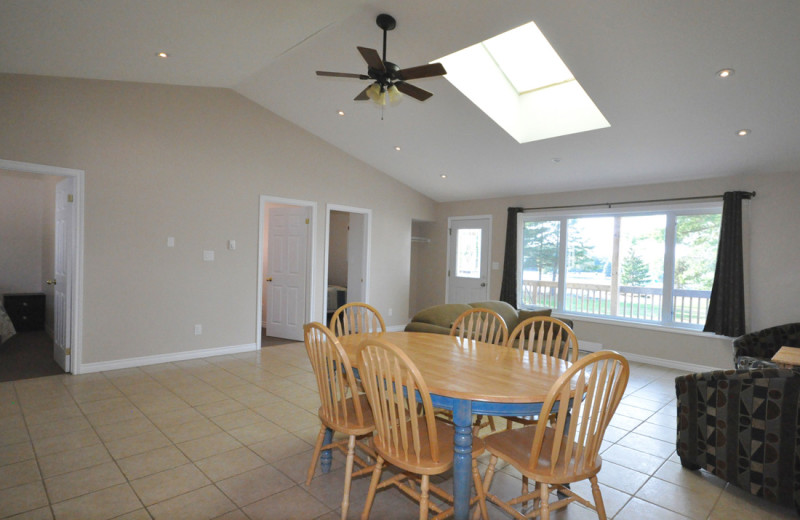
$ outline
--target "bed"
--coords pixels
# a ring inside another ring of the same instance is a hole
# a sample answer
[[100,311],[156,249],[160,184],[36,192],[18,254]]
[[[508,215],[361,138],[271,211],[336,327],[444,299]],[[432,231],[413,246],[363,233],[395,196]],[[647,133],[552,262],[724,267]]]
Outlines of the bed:
[[11,320],[7,314],[1,302],[0,305],[0,344],[3,343],[12,337],[16,332],[13,324]]

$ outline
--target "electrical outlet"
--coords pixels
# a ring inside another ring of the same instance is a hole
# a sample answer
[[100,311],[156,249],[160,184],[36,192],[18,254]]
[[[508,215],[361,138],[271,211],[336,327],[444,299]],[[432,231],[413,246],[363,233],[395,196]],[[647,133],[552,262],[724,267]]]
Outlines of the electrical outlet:
[[215,255],[213,250],[204,250],[203,255],[203,257],[204,261],[214,261]]
[[167,240],[167,247],[174,247],[175,245],[175,238],[173,237],[168,237]]
[[387,314],[388,316],[392,316],[393,312],[393,309],[391,308],[389,308]]
[[197,335],[201,335],[202,333],[202,325],[200,324],[195,324],[194,329],[194,334]]
[[228,243],[228,249],[231,250],[236,250],[236,241],[234,240],[229,240]]

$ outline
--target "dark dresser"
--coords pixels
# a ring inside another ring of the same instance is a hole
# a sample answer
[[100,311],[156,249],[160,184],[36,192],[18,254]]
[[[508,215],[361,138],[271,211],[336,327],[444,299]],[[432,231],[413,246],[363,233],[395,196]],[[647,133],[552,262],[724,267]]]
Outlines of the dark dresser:
[[45,313],[46,305],[44,293],[9,293],[3,295],[3,305],[17,332],[21,332],[39,330],[44,330],[45,326]]

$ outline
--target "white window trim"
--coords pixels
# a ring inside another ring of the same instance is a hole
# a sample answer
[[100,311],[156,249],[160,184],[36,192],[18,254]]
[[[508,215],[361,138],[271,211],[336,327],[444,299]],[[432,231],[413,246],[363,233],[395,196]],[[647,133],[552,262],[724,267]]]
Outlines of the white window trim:
[[[525,222],[560,220],[558,295],[555,313],[577,319],[588,320],[612,324],[692,332],[697,333],[702,332],[703,324],[679,324],[672,321],[672,296],[674,275],[675,221],[676,216],[722,212],[722,200],[710,200],[706,201],[631,204],[627,204],[623,207],[610,204],[606,207],[580,208],[549,210],[534,210],[521,213],[517,221],[517,301],[522,302],[523,258],[523,232]],[[572,218],[606,217],[614,215],[625,216],[641,216],[653,214],[664,214],[668,217],[665,233],[664,283],[662,287],[662,301],[669,302],[669,305],[662,305],[662,316],[659,322],[639,320],[607,315],[581,313],[564,310],[564,297],[566,293],[566,264],[567,230],[566,221]],[[668,284],[667,268],[670,267]]]

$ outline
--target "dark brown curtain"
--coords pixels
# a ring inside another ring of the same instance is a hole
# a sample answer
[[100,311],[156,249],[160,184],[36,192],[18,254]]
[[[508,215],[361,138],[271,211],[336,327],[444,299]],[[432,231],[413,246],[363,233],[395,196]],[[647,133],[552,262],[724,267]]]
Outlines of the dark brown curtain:
[[523,208],[513,207],[509,207],[508,212],[503,272],[500,295],[500,300],[508,303],[516,308],[517,303],[517,217],[519,213],[523,211]]
[[751,198],[751,192],[726,192],[723,196],[723,205],[719,244],[714,281],[712,288],[706,323],[703,330],[724,336],[737,337],[745,333],[743,254],[742,237],[742,200]]

